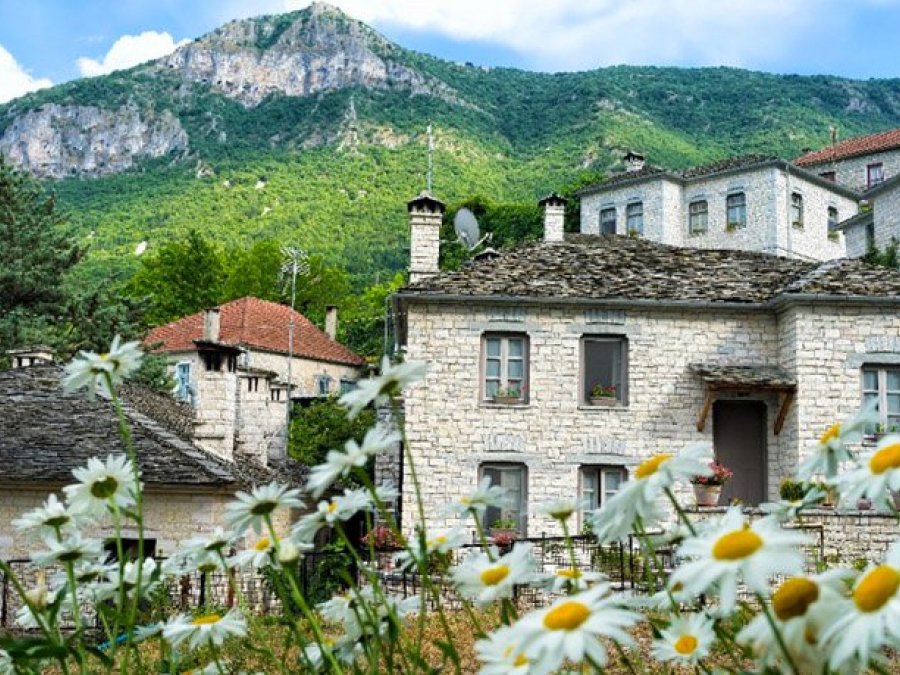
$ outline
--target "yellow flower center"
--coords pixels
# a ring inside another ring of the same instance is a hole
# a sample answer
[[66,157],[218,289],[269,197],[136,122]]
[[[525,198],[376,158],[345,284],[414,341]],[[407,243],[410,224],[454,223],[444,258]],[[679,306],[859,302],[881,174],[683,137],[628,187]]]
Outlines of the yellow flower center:
[[547,612],[544,618],[543,623],[545,627],[551,630],[564,630],[571,631],[576,629],[589,618],[591,613],[589,608],[581,602],[573,601],[568,601]]
[[788,579],[777,589],[772,598],[772,603],[776,616],[782,621],[787,621],[792,618],[803,616],[807,610],[819,597],[819,586],[813,581],[804,577],[793,577]]
[[487,586],[495,586],[504,580],[509,575],[509,568],[505,565],[501,564],[496,566],[485,569],[480,576],[481,581]]
[[869,462],[870,468],[873,474],[881,474],[889,470],[900,468],[900,443],[896,443],[884,447],[876,452],[871,458]]
[[93,497],[103,500],[112,497],[115,493],[118,487],[118,481],[112,476],[107,475],[101,480],[94,481],[91,485],[90,490]]
[[889,565],[883,564],[871,570],[864,576],[853,593],[853,600],[860,611],[868,613],[877,611],[887,603],[897,592],[900,587],[900,571]]
[[635,476],[639,479],[647,478],[656,473],[661,465],[673,457],[671,454],[660,454],[644,461],[635,469]]
[[434,548],[438,547],[447,543],[447,536],[441,535],[436,537],[427,544],[429,548]]
[[557,576],[569,579],[576,579],[581,578],[582,574],[579,569],[561,569],[556,572]]
[[514,667],[519,667],[527,665],[529,662],[527,658],[523,654],[519,654],[513,663]]
[[680,655],[690,655],[695,651],[698,645],[698,641],[696,637],[692,635],[681,635],[674,644],[674,648]]
[[267,537],[263,537],[256,542],[254,546],[255,550],[259,552],[263,552],[269,549],[271,545],[271,540]]
[[330,501],[327,506],[327,511],[330,513],[334,513],[337,509],[337,503],[334,501]]
[[209,625],[217,623],[221,620],[220,616],[216,614],[210,614],[195,618],[191,623],[196,626]]
[[715,543],[712,550],[713,557],[719,560],[734,561],[749,557],[764,545],[763,539],[746,524],[742,529],[732,531],[720,537]]
[[472,500],[468,497],[462,497],[460,500],[460,504],[467,506],[471,505],[472,504]]
[[828,428],[825,433],[823,433],[819,440],[821,445],[825,445],[831,440],[838,437],[840,433],[841,429],[841,423],[835,423]]

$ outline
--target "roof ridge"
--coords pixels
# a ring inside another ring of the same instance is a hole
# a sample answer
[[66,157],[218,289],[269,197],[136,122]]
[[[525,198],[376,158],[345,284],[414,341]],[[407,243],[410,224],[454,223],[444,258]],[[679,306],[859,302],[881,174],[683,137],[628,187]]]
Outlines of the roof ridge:
[[796,277],[793,281],[786,285],[782,291],[775,295],[779,295],[786,293],[801,292],[808,284],[817,279],[822,277],[830,271],[843,265],[847,258],[836,258],[818,264],[812,269]]

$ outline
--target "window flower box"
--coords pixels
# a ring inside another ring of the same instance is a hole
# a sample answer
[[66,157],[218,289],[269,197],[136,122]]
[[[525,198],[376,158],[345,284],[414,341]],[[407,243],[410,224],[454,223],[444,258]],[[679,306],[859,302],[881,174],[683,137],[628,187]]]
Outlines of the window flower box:
[[522,399],[518,396],[514,395],[495,395],[493,398],[493,403],[501,405],[513,405],[521,403]]
[[615,397],[607,396],[593,397],[593,396],[589,398],[589,402],[591,406],[604,407],[615,407],[618,405],[618,401]]

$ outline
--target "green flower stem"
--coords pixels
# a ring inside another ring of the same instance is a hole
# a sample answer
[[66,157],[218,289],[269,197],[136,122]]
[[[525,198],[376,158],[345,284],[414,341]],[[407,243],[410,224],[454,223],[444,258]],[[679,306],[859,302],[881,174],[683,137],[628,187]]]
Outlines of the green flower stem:
[[486,554],[491,562],[495,562],[496,560],[491,550],[486,534],[475,509],[471,508],[469,510],[472,516],[480,542]]
[[666,495],[672,503],[680,519],[682,520],[692,536],[697,536],[697,534],[694,526],[681,506],[678,502],[670,487],[666,487],[664,490]]
[[[560,519],[564,537],[570,558],[573,574],[577,574],[577,561],[573,543],[569,531],[566,519]],[[573,584],[569,584],[569,594],[574,593],[577,586],[577,581]]]
[[[627,669],[632,675],[636,675],[637,671],[632,663],[623,647],[619,643],[619,642],[613,639],[613,643],[616,647],[619,653],[621,658]],[[643,669],[640,670],[643,672]]]
[[27,606],[42,632],[48,640],[56,646],[60,647],[64,645],[64,640],[57,627],[56,635],[51,631],[50,626],[45,620],[35,604],[30,600],[24,587],[9,565],[2,559],[0,559],[0,569],[4,574],[5,578],[10,580],[23,603]]
[[81,674],[86,672],[86,656],[84,651],[83,636],[83,624],[77,594],[77,590],[74,572],[74,562],[68,561],[65,566],[67,579],[71,592],[73,607],[73,615],[76,628],[77,639],[76,642],[79,656],[78,660]]
[[762,610],[767,620],[779,646],[786,659],[791,671],[795,675],[799,675],[799,671],[787,647],[783,637],[764,599],[761,594],[757,593],[756,596],[760,604]]
[[124,611],[126,598],[126,591],[124,581],[124,567],[125,563],[123,546],[121,532],[121,525],[120,512],[117,505],[113,503],[109,505],[112,511],[114,527],[117,556],[117,563],[120,586],[118,590],[115,618],[113,625],[113,631],[110,644],[110,658],[113,663],[119,648],[118,637],[121,626],[122,615]]

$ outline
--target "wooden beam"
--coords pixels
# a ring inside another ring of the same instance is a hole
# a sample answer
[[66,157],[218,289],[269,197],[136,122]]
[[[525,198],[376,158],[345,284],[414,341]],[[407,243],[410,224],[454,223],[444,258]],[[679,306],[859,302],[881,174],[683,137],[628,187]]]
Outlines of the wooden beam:
[[703,432],[711,408],[713,403],[714,395],[714,390],[710,388],[706,391],[706,396],[697,421],[697,429],[699,432]]
[[786,391],[782,399],[781,406],[774,425],[774,434],[776,435],[780,434],[790,407],[795,397],[795,391],[791,390],[792,391]]

